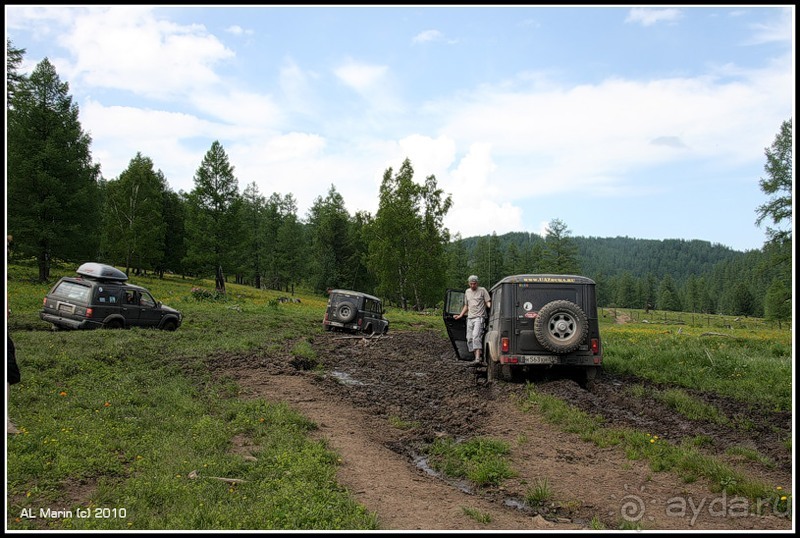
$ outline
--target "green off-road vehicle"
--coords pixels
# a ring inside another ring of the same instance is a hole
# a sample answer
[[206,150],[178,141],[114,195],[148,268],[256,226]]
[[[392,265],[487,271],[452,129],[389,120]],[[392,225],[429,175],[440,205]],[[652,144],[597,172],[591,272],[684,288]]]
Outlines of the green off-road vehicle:
[[[583,384],[596,378],[602,363],[602,347],[599,329],[594,280],[582,276],[547,274],[525,274],[505,277],[490,288],[491,306],[486,323],[483,346],[483,360],[489,381],[502,380],[510,381],[524,373],[554,367],[563,367],[575,372]],[[475,357],[467,350],[466,335],[466,318],[454,319],[464,305],[464,291],[447,290],[443,312],[444,321],[458,360],[471,361]]]

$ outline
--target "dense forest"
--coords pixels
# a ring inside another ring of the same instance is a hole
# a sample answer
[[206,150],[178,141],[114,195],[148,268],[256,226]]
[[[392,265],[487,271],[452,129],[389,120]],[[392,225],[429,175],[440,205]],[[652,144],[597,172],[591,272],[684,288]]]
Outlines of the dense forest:
[[217,293],[224,295],[226,281],[293,293],[296,286],[322,293],[331,288],[350,288],[379,295],[391,304],[421,310],[439,304],[447,287],[464,288],[468,274],[478,274],[487,288],[505,275],[527,273],[582,274],[597,281],[599,305],[606,306],[761,316],[781,321],[791,318],[792,120],[784,122],[772,146],[766,149],[766,177],[759,182],[768,200],[756,209],[757,223],[771,222],[763,249],[743,253],[699,240],[647,240],[631,238],[572,237],[564,219],[551,220],[545,236],[524,232],[465,238],[452,236],[442,223],[453,202],[438,186],[435,176],[418,179],[408,158],[397,169],[387,168],[380,186],[378,211],[350,213],[335,185],[318,197],[306,215],[300,215],[292,193],[262,194],[254,181],[241,188],[222,143],[214,141],[196,169],[192,191],[171,191],[167,179],[150,158],[138,152],[118,178],[103,178],[91,155],[91,137],[81,128],[78,108],[53,66],[45,57],[27,77],[17,71],[25,51],[7,42],[7,223],[9,260],[36,262],[40,281],[49,281],[52,263],[98,261],[124,267],[127,273],[165,273],[215,279]]
[[[735,251],[727,247],[701,240],[649,240],[626,237],[567,237],[558,240],[572,245],[574,265],[571,270],[555,271],[562,273],[578,273],[594,279],[598,285],[598,301],[602,306],[747,315],[764,315],[764,302],[773,281],[790,277],[780,265],[773,265],[774,258],[767,248],[745,252]],[[549,272],[547,258],[548,244],[553,238],[518,232],[497,236],[473,237],[461,240],[472,269],[492,283],[509,274],[533,272]],[[565,223],[557,221],[551,224],[550,231]],[[451,282],[456,287],[461,283]]]

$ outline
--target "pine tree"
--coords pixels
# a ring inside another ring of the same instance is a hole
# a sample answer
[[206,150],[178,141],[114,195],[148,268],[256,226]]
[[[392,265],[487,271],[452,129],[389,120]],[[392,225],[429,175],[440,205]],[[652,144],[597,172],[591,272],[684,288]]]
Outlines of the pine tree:
[[120,175],[118,179],[109,181],[106,186],[105,222],[103,240],[105,245],[104,250],[114,262],[125,265],[127,274],[132,267],[137,270],[157,268],[163,262],[166,229],[166,225],[163,218],[165,181],[160,171],[155,171],[152,160],[138,152],[126,169]]
[[406,310],[411,303],[417,310],[440,301],[446,278],[445,263],[445,247],[449,239],[449,234],[442,224],[443,219],[452,204],[451,197],[446,195],[437,187],[435,177],[430,175],[422,186],[413,181],[414,172],[409,159],[405,159],[397,173],[393,175],[391,167],[385,171],[379,194],[379,207],[374,220],[372,237],[369,246],[369,267],[378,278],[378,289],[384,296],[396,301]]
[[218,141],[214,141],[202,161],[194,176],[195,187],[187,196],[187,249],[186,262],[189,267],[200,274],[215,274],[217,293],[225,293],[225,279],[223,267],[230,263],[235,266],[235,254],[240,241],[240,216],[241,198],[238,191],[238,182],[234,174],[234,170],[223,147]]
[[559,219],[554,219],[548,224],[541,268],[542,272],[557,274],[580,274],[580,267],[578,261],[578,250],[576,245],[570,236],[570,232],[565,223]]
[[93,163],[90,150],[91,138],[81,127],[78,106],[72,102],[68,84],[61,82],[53,66],[46,57],[36,67],[29,78],[20,81],[14,89],[12,100],[9,104],[7,128],[8,230],[13,237],[16,253],[37,258],[40,281],[48,281],[52,260],[79,262],[95,258],[98,254],[100,213],[99,166]]

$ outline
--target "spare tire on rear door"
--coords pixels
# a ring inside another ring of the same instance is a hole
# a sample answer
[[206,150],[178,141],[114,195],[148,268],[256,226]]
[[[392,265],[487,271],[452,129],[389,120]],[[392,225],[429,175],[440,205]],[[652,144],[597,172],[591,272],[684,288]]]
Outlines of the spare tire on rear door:
[[586,315],[580,307],[574,303],[564,300],[558,300],[548,303],[540,309],[534,323],[534,332],[538,341],[544,348],[556,353],[569,353],[576,350],[584,341],[588,334],[588,320]]
[[337,316],[342,322],[346,323],[352,321],[356,316],[357,312],[354,304],[348,301],[344,301],[337,306],[336,311]]

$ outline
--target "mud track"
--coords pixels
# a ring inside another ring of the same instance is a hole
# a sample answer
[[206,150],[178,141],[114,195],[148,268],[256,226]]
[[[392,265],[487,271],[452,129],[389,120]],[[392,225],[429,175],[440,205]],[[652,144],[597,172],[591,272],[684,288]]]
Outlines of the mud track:
[[[785,529],[792,529],[792,519],[769,510],[762,516],[743,514],[742,503],[713,492],[705,479],[685,484],[675,473],[651,471],[646,461],[628,459],[620,447],[599,447],[544,421],[536,411],[524,412],[517,403],[525,395],[526,383],[490,383],[456,359],[449,341],[436,332],[396,332],[370,339],[348,337],[338,332],[314,336],[315,360],[300,359],[291,355],[292,341],[282,353],[209,357],[208,366],[219,376],[232,376],[242,388],[242,396],[287,402],[320,426],[315,434],[342,457],[339,480],[359,502],[375,513],[383,529],[402,530],[575,529],[600,528],[615,529],[626,523],[644,529]],[[601,416],[607,427],[627,427],[658,436],[664,442],[676,443],[703,435],[703,452],[717,456],[751,478],[791,490],[793,461],[782,441],[791,435],[792,415],[756,408],[710,394],[692,394],[717,407],[730,419],[723,424],[687,420],[654,398],[634,396],[630,386],[639,385],[658,389],[644,380],[603,375],[587,390],[562,374],[529,378],[537,391],[555,396],[593,415]],[[511,447],[511,465],[518,474],[498,487],[482,488],[444,478],[427,467],[424,449],[438,437],[467,439],[478,435],[503,440]],[[546,479],[552,493],[545,505],[530,506],[524,499],[534,484]],[[772,462],[752,462],[726,452],[733,446],[756,450]]]

